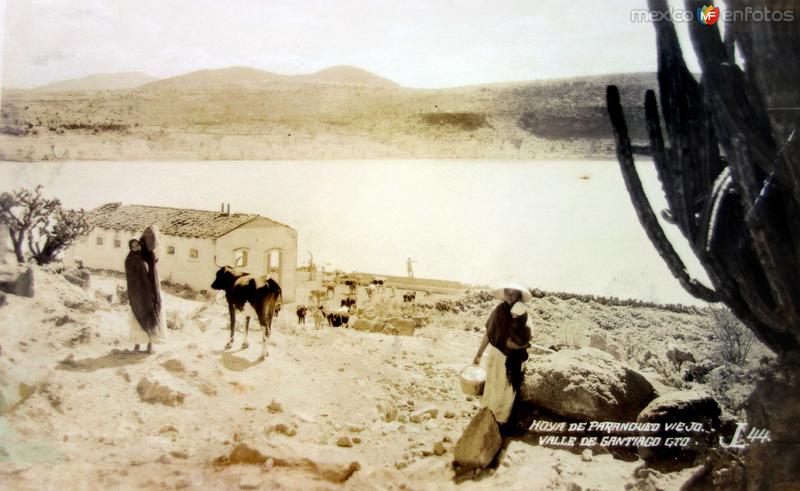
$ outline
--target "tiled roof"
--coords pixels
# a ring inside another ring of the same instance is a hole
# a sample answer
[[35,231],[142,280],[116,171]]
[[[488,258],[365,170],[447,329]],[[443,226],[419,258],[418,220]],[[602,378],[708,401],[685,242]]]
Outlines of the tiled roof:
[[103,228],[117,230],[141,231],[151,224],[157,224],[162,234],[182,237],[205,238],[218,238],[258,218],[262,218],[278,226],[287,226],[254,214],[236,214],[226,215],[219,212],[138,205],[123,205],[119,203],[109,203],[101,206],[89,212],[89,219],[92,225]]

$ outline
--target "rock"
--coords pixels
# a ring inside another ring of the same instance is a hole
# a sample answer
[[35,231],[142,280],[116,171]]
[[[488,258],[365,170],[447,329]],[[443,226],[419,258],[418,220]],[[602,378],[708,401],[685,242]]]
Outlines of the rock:
[[456,417],[456,413],[454,411],[450,410],[446,410],[444,413],[444,418],[451,419]]
[[544,356],[532,358],[526,363],[526,372],[521,391],[522,399],[563,417],[584,421],[634,421],[640,412],[656,396],[653,387],[643,376],[617,361],[610,355],[594,348],[582,348],[575,350],[563,350]]
[[399,414],[397,418],[397,421],[401,423],[408,423],[409,420],[407,415],[403,414]]
[[440,456],[445,454],[446,450],[443,442],[442,441],[438,441],[434,443],[433,447],[433,451],[435,455]]
[[409,336],[413,336],[416,329],[416,324],[414,320],[395,317],[387,320],[383,332],[389,334]]
[[353,443],[356,444],[360,444],[362,441],[363,440],[359,437],[353,437],[352,440]]
[[642,410],[637,420],[641,422],[661,424],[661,431],[647,435],[665,439],[669,437],[691,437],[694,443],[689,446],[670,448],[665,446],[653,447],[638,447],[638,455],[647,462],[659,461],[682,462],[689,463],[693,462],[698,452],[706,450],[712,442],[708,433],[668,431],[664,428],[665,423],[688,423],[697,422],[702,423],[706,431],[713,429],[718,430],[720,426],[721,409],[716,401],[710,395],[696,391],[674,391],[653,400]]
[[174,310],[168,310],[166,315],[167,319],[167,325],[168,329],[175,330],[181,330],[184,328],[186,321],[184,317],[180,311]]
[[82,269],[74,268],[64,272],[63,275],[66,280],[71,283],[84,289],[89,288],[91,283],[91,273],[86,269]]
[[10,294],[30,298],[34,297],[34,273],[32,267],[27,267],[24,271],[20,272],[19,270],[13,271],[5,271],[2,275],[2,280],[0,280],[0,291]]
[[261,465],[267,461],[267,457],[263,455],[260,451],[254,449],[243,443],[239,444],[233,448],[229,456],[223,456],[215,459],[214,464],[217,465],[229,465],[244,464]]
[[170,465],[174,462],[172,460],[170,457],[166,455],[162,455],[158,460],[157,462],[161,464]]
[[365,319],[359,318],[352,323],[352,328],[359,331],[372,331],[375,327],[375,323]]
[[348,448],[353,446],[353,443],[349,437],[345,435],[343,435],[338,438],[337,442],[337,446],[342,447],[346,447]]
[[171,359],[161,364],[166,369],[170,372],[176,374],[184,373],[186,371],[184,365],[180,360],[176,359]]
[[428,418],[433,419],[437,418],[438,414],[438,409],[434,406],[427,406],[415,411],[411,414],[409,418],[411,422],[418,423],[423,422],[426,418],[425,419],[426,414]]
[[171,451],[170,454],[173,457],[179,459],[188,459],[188,455],[186,452],[182,451]]
[[397,410],[395,405],[391,402],[385,401],[377,404],[377,408],[382,420],[385,422],[389,422],[394,421],[397,417]]
[[158,403],[170,406],[176,406],[184,403],[185,394],[181,392],[172,390],[172,389],[159,383],[158,381],[154,381],[145,376],[141,379],[137,385],[137,391],[141,401],[152,404]]
[[487,408],[483,408],[474,416],[454,448],[454,463],[466,468],[485,468],[491,463],[501,446],[502,441],[498,426],[491,411]]
[[591,462],[593,459],[593,453],[591,449],[587,448],[582,451],[581,456],[581,460],[585,462]]
[[97,300],[110,304],[113,303],[113,297],[111,294],[107,294],[103,292],[100,290],[95,290],[94,295]]
[[279,413],[283,411],[283,408],[282,403],[277,400],[273,398],[270,403],[267,407],[268,411],[272,413]]
[[275,431],[290,437],[295,436],[297,432],[297,425],[284,423],[280,423],[275,426]]

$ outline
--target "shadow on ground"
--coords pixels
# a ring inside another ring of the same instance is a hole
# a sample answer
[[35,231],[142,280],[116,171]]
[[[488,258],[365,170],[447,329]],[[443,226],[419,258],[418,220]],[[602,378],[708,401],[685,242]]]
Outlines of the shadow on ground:
[[141,362],[150,356],[147,352],[137,352],[125,350],[118,350],[114,349],[109,354],[95,358],[74,359],[72,355],[58,362],[57,369],[70,371],[87,372],[93,372],[100,369],[115,368],[136,364]]

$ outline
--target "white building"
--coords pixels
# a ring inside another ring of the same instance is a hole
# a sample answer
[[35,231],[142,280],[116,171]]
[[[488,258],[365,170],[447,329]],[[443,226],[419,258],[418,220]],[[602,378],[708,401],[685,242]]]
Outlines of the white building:
[[130,239],[139,238],[146,227],[152,224],[158,225],[161,235],[161,254],[158,265],[161,280],[186,285],[196,290],[209,290],[218,269],[215,263],[232,266],[240,261],[239,270],[256,275],[270,275],[281,285],[284,303],[294,302],[295,297],[297,258],[297,232],[288,226],[258,215],[207,211],[110,203],[88,212],[90,222],[94,227],[90,233],[70,249],[68,256],[72,259],[80,257],[86,267],[124,272],[124,262],[129,250],[128,243]]

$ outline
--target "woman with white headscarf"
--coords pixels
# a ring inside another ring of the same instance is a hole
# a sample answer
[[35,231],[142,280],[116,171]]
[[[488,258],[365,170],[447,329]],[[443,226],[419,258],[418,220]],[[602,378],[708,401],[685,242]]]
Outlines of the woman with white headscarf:
[[532,296],[528,289],[516,283],[508,283],[495,290],[495,297],[501,301],[491,314],[486,324],[487,330],[480,347],[473,361],[474,364],[482,364],[487,373],[480,405],[490,409],[498,423],[502,424],[508,421],[516,394],[522,383],[522,364],[527,358],[527,349],[530,345],[531,332],[527,324],[527,311],[523,303],[532,300]]

